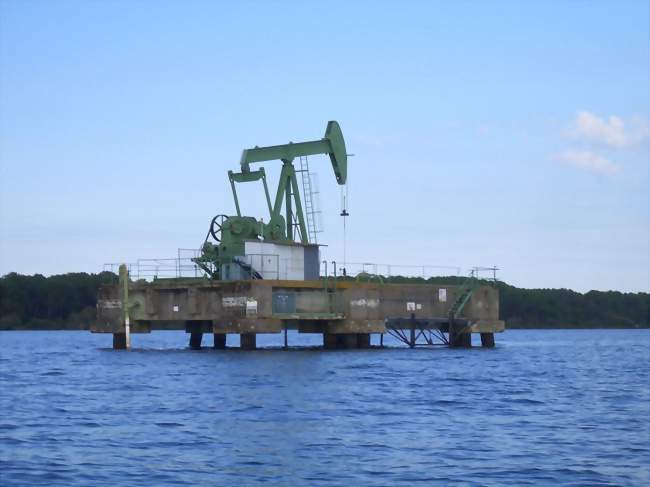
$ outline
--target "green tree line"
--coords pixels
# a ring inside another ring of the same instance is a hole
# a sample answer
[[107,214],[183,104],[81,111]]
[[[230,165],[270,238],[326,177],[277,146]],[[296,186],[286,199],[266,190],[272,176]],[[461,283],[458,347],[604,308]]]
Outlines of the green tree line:
[[[650,327],[650,293],[593,292],[580,293],[567,289],[524,289],[497,282],[500,293],[500,315],[509,328],[539,328]],[[87,329],[95,318],[97,289],[100,285],[116,282],[117,278],[113,273],[104,272],[99,274],[73,273],[46,277],[38,274],[29,276],[12,273],[0,277],[0,329]],[[463,278],[458,277],[420,278],[393,277],[383,278],[383,282],[411,282],[445,284],[462,284]]]
[[106,272],[101,274],[71,273],[46,277],[39,274],[29,276],[11,273],[0,278],[0,329],[87,329],[96,315],[96,293],[100,285],[115,282],[118,278],[112,273]]

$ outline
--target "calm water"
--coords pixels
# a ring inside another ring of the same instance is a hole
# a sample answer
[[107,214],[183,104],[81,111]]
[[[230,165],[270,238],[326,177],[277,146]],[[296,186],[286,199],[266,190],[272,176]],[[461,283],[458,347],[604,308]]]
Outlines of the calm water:
[[[111,336],[76,332],[1,332],[0,340],[0,485],[164,485],[185,483],[201,485],[248,485],[264,482],[274,485],[424,485],[462,481],[469,485],[650,485],[650,331],[642,330],[566,331],[510,331],[498,336],[496,350],[401,349],[357,351],[263,350],[254,352],[187,350],[185,333],[163,332],[135,336],[133,352],[110,350]],[[281,335],[260,337],[258,345],[280,346]],[[290,343],[318,343],[318,337],[290,335]]]

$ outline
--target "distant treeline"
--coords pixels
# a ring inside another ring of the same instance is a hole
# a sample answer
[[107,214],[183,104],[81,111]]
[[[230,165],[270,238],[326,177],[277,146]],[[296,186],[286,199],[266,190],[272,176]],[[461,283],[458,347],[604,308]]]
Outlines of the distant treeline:
[[[518,288],[499,281],[495,284],[499,288],[500,306],[500,318],[506,321],[506,328],[650,328],[650,293],[623,293],[615,291],[590,291],[584,294],[568,289],[530,289]],[[433,277],[426,280],[421,278],[399,277],[384,278],[385,281],[398,283],[415,282],[458,285],[464,283],[465,277]],[[482,283],[488,284],[487,280]]]
[[47,277],[38,274],[31,276],[10,273],[0,278],[0,329],[87,329],[96,316],[96,295],[99,285],[114,282],[118,279],[114,274],[106,272],[98,274],[72,273]]
[[[496,284],[500,290],[500,314],[509,328],[631,328],[650,327],[650,294],[591,291],[584,294],[566,289],[521,289],[500,282]],[[116,282],[117,278],[114,274],[106,272],[98,274],[72,273],[47,277],[41,275],[27,276],[11,273],[0,278],[0,329],[87,329],[95,317],[97,288],[102,284]],[[383,278],[384,282],[412,282],[444,284],[460,284],[464,279],[459,277],[421,278],[393,277]]]

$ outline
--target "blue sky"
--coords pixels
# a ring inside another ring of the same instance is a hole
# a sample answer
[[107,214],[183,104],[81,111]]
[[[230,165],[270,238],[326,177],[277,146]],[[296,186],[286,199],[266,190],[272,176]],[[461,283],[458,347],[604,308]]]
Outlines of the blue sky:
[[[650,291],[650,7],[648,2],[167,2],[157,1],[49,2],[0,0],[0,272],[53,274],[71,271],[99,272],[103,263],[175,256],[177,247],[198,247],[214,214],[234,212],[226,171],[237,168],[242,148],[321,138],[328,120],[339,120],[350,151],[347,261],[460,266],[499,265],[501,279],[521,287],[566,287],[578,290]],[[340,192],[326,156],[309,160],[319,175],[324,216],[323,257],[341,262],[343,249]],[[261,187],[241,187],[244,212],[253,216],[265,217]],[[275,185],[280,164],[263,164]]]

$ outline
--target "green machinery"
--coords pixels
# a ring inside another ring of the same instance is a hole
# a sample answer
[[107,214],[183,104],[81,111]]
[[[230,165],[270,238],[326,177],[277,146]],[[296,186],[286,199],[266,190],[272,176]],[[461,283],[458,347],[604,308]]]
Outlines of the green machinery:
[[[241,172],[228,172],[236,209],[237,215],[218,215],[213,218],[199,257],[192,260],[213,279],[223,279],[222,270],[224,265],[233,264],[239,265],[256,277],[253,269],[246,269],[246,263],[239,259],[245,254],[245,240],[260,240],[282,242],[299,240],[300,243],[306,245],[310,243],[293,161],[298,157],[321,154],[329,155],[338,185],[346,184],[347,177],[347,155],[344,138],[339,125],[336,121],[329,121],[323,138],[319,140],[264,147],[256,147],[244,150],[241,159]],[[236,189],[236,183],[254,182],[262,180],[269,213],[269,218],[267,222],[248,216],[242,216]],[[278,159],[283,163],[278,187],[273,203],[270,196],[264,169],[251,170],[250,164]],[[214,241],[210,242],[210,236]]]

